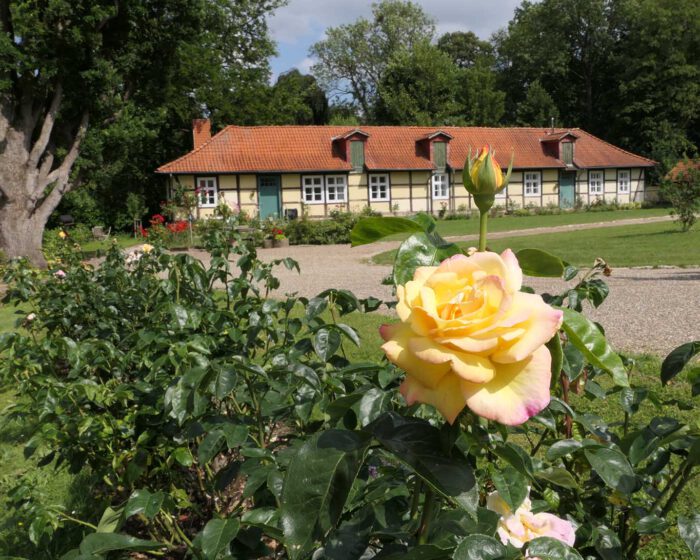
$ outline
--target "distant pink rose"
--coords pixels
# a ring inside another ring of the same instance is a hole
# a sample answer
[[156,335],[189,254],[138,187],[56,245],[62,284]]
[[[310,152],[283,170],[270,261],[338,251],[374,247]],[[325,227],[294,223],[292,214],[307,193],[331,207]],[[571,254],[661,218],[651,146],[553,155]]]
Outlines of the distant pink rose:
[[546,408],[550,401],[551,356],[545,345],[557,332],[562,322],[562,312],[547,305],[539,295],[521,292],[522,272],[514,252],[507,250],[500,254],[492,252],[477,252],[470,256],[460,254],[447,259],[438,266],[417,268],[413,280],[397,288],[398,303],[396,309],[401,323],[381,326],[380,333],[385,342],[382,347],[388,359],[407,373],[400,389],[409,405],[418,402],[434,405],[451,424],[466,405],[477,415],[509,425],[519,425]]
[[54,276],[57,278],[62,279],[66,277],[66,273],[61,269],[60,269],[54,273]]
[[[561,541],[570,546],[574,546],[575,538],[575,528],[571,523],[552,514],[543,512],[533,514],[531,510],[531,502],[528,496],[514,513],[496,490],[487,497],[487,508],[501,515],[497,530],[498,535],[504,545],[509,543],[517,548],[521,548],[526,543],[538,537],[549,537]],[[538,560],[537,558],[527,557],[531,560]]]

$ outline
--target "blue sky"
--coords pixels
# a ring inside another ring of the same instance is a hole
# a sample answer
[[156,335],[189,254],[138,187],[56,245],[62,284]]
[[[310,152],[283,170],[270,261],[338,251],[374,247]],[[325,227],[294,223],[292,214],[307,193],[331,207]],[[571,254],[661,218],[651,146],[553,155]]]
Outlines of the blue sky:
[[[367,17],[371,16],[371,2],[363,0],[289,0],[288,5],[277,10],[269,21],[271,36],[276,42],[279,55],[271,60],[273,80],[282,72],[295,68],[307,73],[313,62],[308,56],[308,49],[314,43],[323,38],[326,28],[351,22],[362,16]],[[415,0],[435,21],[438,36],[446,32],[471,30],[483,39],[498,29],[506,26],[520,0]]]

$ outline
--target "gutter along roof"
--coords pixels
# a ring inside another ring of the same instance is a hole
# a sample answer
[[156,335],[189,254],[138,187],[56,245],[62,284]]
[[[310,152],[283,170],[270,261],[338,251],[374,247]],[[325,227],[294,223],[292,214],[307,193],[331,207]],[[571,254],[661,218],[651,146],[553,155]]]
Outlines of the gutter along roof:
[[251,127],[227,126],[198,148],[179,158],[158,168],[157,173],[174,174],[192,174],[290,172],[349,172],[353,168],[338,144],[358,133],[365,141],[365,166],[367,170],[432,170],[436,167],[429,158],[429,151],[419,148],[419,144],[441,139],[448,140],[448,166],[460,171],[470,151],[474,156],[483,145],[491,145],[501,165],[506,167],[514,153],[514,169],[567,169],[561,160],[546,152],[544,145],[567,136],[575,137],[574,166],[580,168],[626,167],[650,167],[656,165],[654,161],[631,153],[606,142],[580,129],[452,127],[376,126],[349,127],[345,126],[259,126]]

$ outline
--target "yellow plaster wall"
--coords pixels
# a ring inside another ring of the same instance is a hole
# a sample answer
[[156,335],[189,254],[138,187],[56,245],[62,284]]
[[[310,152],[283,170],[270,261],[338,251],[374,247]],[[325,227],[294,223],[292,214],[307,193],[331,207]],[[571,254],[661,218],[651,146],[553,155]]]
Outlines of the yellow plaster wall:
[[363,173],[354,173],[348,175],[348,199],[351,208],[358,206],[360,210],[367,205],[367,200],[368,196],[367,191],[367,176]]
[[219,193],[219,201],[223,200],[230,208],[236,208],[239,204],[236,182],[236,176],[232,175],[222,175],[218,177]]

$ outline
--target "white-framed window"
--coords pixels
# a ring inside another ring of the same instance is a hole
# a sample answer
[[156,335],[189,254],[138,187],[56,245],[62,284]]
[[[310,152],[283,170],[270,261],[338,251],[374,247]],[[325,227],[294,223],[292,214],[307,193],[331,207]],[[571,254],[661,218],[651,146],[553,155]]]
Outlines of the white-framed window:
[[525,196],[539,196],[541,193],[541,172],[537,171],[532,171],[528,172],[524,172],[523,176],[524,186],[524,192]]
[[432,187],[432,198],[436,200],[444,200],[449,199],[449,182],[447,173],[436,173],[432,175],[431,183]]
[[326,182],[326,199],[328,203],[333,203],[346,202],[347,200],[346,176],[342,175],[336,175],[334,176],[326,176],[325,180]]
[[200,208],[213,207],[217,206],[218,190],[216,177],[201,177],[197,179],[197,184],[196,188],[198,192],[198,205]]
[[341,203],[347,201],[347,180],[345,175],[334,175],[328,176],[314,175],[312,176],[305,176],[302,178],[303,192],[303,199],[304,203],[312,204],[328,202],[329,203]]
[[604,171],[589,171],[589,194],[604,194]]
[[389,191],[389,174],[382,174],[378,175],[369,175],[369,201],[386,201],[390,200]]
[[619,193],[630,193],[630,170],[618,170],[617,179],[617,187]]
[[323,176],[316,175],[314,176],[303,176],[303,199],[305,203],[324,203],[324,183]]

